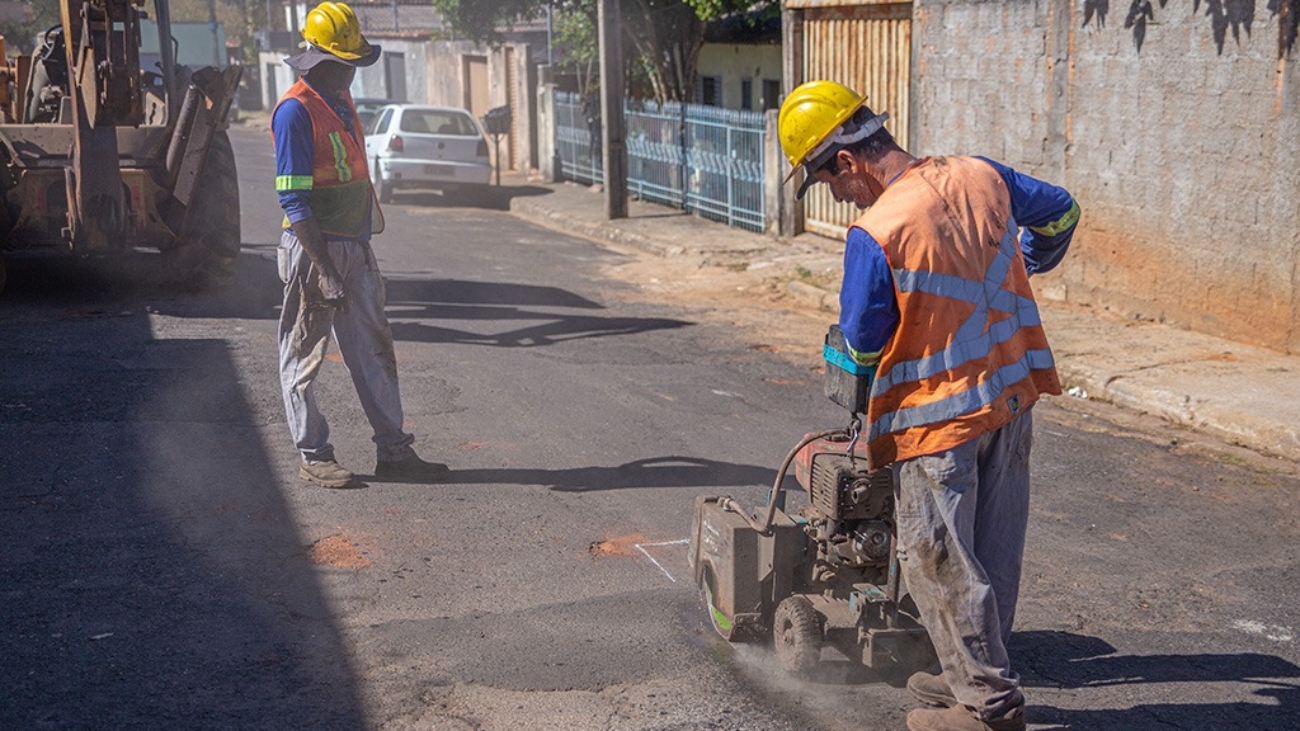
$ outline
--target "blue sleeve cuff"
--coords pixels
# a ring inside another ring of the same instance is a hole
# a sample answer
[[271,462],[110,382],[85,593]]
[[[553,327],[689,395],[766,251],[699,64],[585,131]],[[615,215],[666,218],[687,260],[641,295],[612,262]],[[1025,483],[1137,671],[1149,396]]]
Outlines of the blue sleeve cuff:
[[314,215],[308,203],[306,194],[299,192],[281,192],[279,196],[280,205],[290,223],[296,223]]

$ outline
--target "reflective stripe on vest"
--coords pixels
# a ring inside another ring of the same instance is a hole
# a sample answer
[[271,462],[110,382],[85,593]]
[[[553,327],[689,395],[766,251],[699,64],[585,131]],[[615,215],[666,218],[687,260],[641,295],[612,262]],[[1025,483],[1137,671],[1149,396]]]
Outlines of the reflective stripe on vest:
[[[1041,322],[1035,301],[1002,288],[1017,254],[1019,228],[1010,216],[997,254],[987,268],[982,281],[934,272],[896,269],[892,271],[899,292],[915,292],[954,299],[974,305],[974,310],[957,331],[951,343],[943,350],[922,358],[895,363],[887,372],[878,375],[872,386],[872,396],[877,396],[900,384],[924,380],[989,356],[995,346],[1013,339],[1022,327],[1039,326]],[[1050,349],[1028,350],[1019,360],[1001,367],[987,380],[963,391],[929,403],[877,415],[869,424],[869,442],[889,433],[946,421],[974,412],[995,402],[1009,386],[1027,377],[1031,370],[1055,367]],[[1005,320],[991,322],[994,311],[1010,315]]]

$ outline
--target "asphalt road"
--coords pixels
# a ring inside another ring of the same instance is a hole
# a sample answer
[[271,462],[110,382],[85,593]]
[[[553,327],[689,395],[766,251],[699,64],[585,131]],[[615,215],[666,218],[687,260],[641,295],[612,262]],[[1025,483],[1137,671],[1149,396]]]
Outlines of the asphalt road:
[[[862,678],[831,657],[814,683],[783,679],[760,648],[732,648],[713,637],[687,573],[685,544],[695,495],[722,492],[757,503],[784,453],[805,431],[842,425],[843,414],[823,399],[815,361],[822,332],[810,331],[806,358],[770,353],[762,331],[736,327],[707,307],[658,304],[606,272],[628,256],[521,222],[505,212],[507,196],[545,194],[544,188],[512,187],[470,206],[448,207],[436,193],[399,196],[374,247],[385,272],[408,423],[422,455],[451,465],[448,483],[427,487],[367,481],[365,490],[327,491],[298,481],[275,375],[277,213],[269,141],[263,131],[232,130],[242,178],[244,249],[236,286],[220,295],[184,295],[160,285],[149,257],[106,265],[14,260],[0,307],[0,626],[0,729],[292,729],[457,730],[900,729],[912,701],[898,683]],[[1300,727],[1300,484],[1294,471],[1121,412],[1060,398],[1037,407],[1034,504],[1013,660],[1025,679],[1033,727],[1057,729],[1292,729]],[[333,359],[318,386],[342,462],[365,475],[374,465],[368,430],[342,363]]]

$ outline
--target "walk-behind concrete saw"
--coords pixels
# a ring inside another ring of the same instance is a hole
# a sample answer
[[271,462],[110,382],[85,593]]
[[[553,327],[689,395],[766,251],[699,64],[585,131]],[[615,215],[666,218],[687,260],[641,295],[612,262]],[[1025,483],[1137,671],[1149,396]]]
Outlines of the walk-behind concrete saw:
[[[779,665],[790,674],[807,676],[820,664],[823,646],[836,648],[850,660],[871,668],[916,668],[933,660],[928,636],[901,582],[895,535],[893,470],[869,471],[865,448],[857,439],[873,369],[864,369],[847,356],[839,328],[832,325],[824,346],[827,397],[850,411],[851,422],[848,428],[808,434],[792,449],[781,464],[764,511],[750,513],[729,496],[698,497],[696,501],[689,557],[696,583],[702,591],[713,626],[723,638],[736,643],[772,640]],[[794,514],[787,514],[783,482],[791,465],[807,499]]]

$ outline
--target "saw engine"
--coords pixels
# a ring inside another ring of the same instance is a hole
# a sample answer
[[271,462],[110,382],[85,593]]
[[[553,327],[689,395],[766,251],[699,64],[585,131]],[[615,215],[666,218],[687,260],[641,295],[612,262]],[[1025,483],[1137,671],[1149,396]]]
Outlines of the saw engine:
[[[853,412],[850,428],[807,434],[784,459],[764,510],[750,513],[728,496],[697,498],[689,558],[716,631],[731,642],[749,642],[771,638],[780,665],[791,674],[808,675],[819,665],[823,647],[832,647],[865,667],[922,666],[933,658],[928,639],[914,606],[901,587],[896,541],[894,472],[890,469],[870,470],[865,452],[859,448],[857,414],[864,410],[871,372],[854,373],[842,357],[842,338],[835,326],[827,336],[827,396]],[[806,497],[795,511],[788,514],[782,484],[790,466]]]

